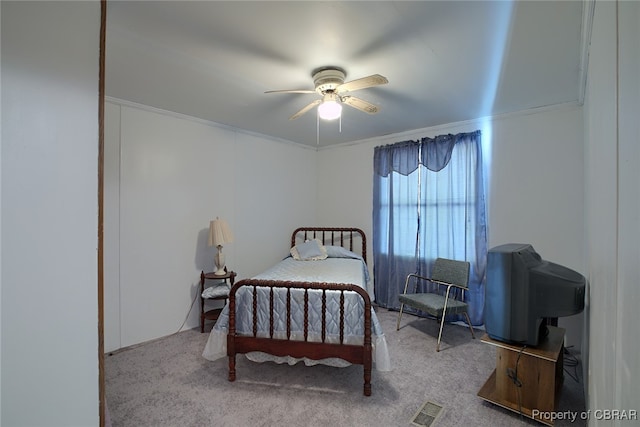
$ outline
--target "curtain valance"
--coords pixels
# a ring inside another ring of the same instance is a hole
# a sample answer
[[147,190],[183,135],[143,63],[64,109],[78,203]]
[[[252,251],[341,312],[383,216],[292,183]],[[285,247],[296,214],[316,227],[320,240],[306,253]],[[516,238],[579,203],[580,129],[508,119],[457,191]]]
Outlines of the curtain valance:
[[410,140],[387,145],[375,147],[374,152],[374,174],[384,177],[388,176],[393,171],[405,176],[415,171],[418,167],[420,146],[418,141]]
[[415,171],[420,163],[430,170],[436,172],[442,170],[449,163],[454,146],[458,142],[471,139],[475,140],[480,138],[480,130],[468,133],[440,135],[433,138],[424,137],[420,141],[409,140],[374,148],[374,173],[384,178],[393,172],[406,176]]

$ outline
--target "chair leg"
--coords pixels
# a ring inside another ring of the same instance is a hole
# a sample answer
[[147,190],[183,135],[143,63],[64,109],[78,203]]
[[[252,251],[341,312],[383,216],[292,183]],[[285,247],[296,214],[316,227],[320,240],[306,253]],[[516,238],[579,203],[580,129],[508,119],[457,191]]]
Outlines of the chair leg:
[[464,312],[465,318],[466,316],[467,323],[471,332],[473,340],[474,338],[475,340],[475,336],[474,331],[467,312]]
[[400,309],[397,321],[397,332],[399,329],[400,323],[403,311],[403,307],[404,305],[405,304],[401,303]]
[[436,351],[439,352],[439,348],[441,339],[442,332],[445,319],[445,313],[443,312],[440,324],[440,328],[438,336]]

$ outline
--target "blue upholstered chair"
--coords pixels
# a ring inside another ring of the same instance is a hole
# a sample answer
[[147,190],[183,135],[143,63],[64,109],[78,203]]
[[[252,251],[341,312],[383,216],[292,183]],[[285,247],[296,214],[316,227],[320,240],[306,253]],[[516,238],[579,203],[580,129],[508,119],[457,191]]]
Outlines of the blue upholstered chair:
[[[468,289],[470,262],[438,258],[435,262],[430,278],[424,277],[414,274],[409,274],[405,282],[404,293],[399,295],[400,309],[397,321],[397,330],[399,330],[404,304],[441,319],[436,350],[438,352],[445,318],[446,315],[461,314],[465,316],[473,338],[475,337],[468,313],[468,306],[464,301],[464,291]],[[438,285],[438,293],[416,293],[417,285],[422,279]],[[415,281],[413,293],[407,293],[409,283],[413,278]],[[458,293],[460,298],[455,298]]]

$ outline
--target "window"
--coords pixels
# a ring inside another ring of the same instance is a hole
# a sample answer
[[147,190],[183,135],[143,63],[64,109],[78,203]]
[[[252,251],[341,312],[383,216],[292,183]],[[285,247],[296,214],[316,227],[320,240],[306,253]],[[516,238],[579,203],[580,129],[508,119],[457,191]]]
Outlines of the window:
[[376,300],[382,307],[399,309],[398,295],[402,290],[406,275],[413,272],[427,276],[436,257],[442,257],[469,261],[472,265],[469,296],[471,323],[481,324],[484,301],[483,282],[487,253],[485,204],[480,137],[480,131],[470,133],[424,138],[420,141],[408,141],[386,146],[376,147],[374,155],[374,192],[373,225],[374,279]]

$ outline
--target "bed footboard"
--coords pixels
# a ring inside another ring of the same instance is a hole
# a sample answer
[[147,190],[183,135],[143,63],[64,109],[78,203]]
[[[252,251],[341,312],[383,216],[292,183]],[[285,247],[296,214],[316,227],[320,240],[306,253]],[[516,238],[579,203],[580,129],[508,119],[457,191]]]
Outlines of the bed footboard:
[[[235,284],[229,293],[229,328],[227,338],[227,354],[229,358],[229,381],[235,381],[236,376],[235,363],[235,354],[244,354],[255,350],[276,356],[287,356],[317,360],[329,358],[339,358],[354,364],[362,365],[364,369],[364,395],[371,396],[372,347],[371,334],[371,301],[366,291],[359,286],[348,284],[322,283],[245,279]],[[346,344],[345,339],[345,292],[355,292],[362,298],[364,307],[363,326],[364,333],[362,344]],[[253,330],[252,335],[237,335],[236,330],[236,292],[243,287],[247,287],[247,291],[252,292]],[[339,342],[328,342],[326,320],[328,315],[327,300],[327,291],[340,291],[339,304]],[[286,337],[274,336],[274,292],[282,288],[286,294]],[[312,307],[315,311],[321,313],[322,319],[320,334],[320,340],[308,341],[311,332],[309,325],[310,310],[309,291],[322,291],[320,301],[321,307]],[[302,339],[292,339],[292,304],[301,304],[292,299],[292,292],[295,288],[303,291],[302,308],[304,315]],[[269,331],[258,332],[258,288],[267,288],[269,313]]]

